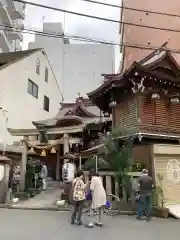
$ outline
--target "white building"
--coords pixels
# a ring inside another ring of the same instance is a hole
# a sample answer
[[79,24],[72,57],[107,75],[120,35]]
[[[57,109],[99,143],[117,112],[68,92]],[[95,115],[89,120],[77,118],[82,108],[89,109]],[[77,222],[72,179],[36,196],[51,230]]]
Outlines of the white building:
[[[4,53],[0,54],[0,106],[1,110],[0,137],[0,141],[7,137],[8,144],[18,140],[17,137],[7,136],[6,135],[6,128],[22,129],[35,128],[31,122],[54,117],[57,113],[60,106],[60,102],[62,102],[62,95],[60,89],[48,60],[45,52],[41,49],[33,49],[35,50],[20,51],[9,53]],[[6,122],[7,117],[8,121]]]
[[[63,51],[64,43],[69,43],[69,42],[65,40],[63,36],[62,37],[54,37],[38,35],[35,35],[35,41],[29,43],[29,49],[43,48],[46,52],[49,60],[51,64],[56,77],[61,88],[62,84],[63,74],[62,68],[63,64]],[[62,24],[60,23],[44,23],[43,26],[43,32],[48,32],[55,35],[59,35],[63,34]]]
[[63,90],[65,100],[71,102],[77,97],[79,92],[82,97],[87,97],[86,93],[90,92],[95,89],[102,84],[103,80],[102,74],[107,73],[111,74],[115,72],[115,56],[114,47],[109,45],[101,44],[71,44],[67,45],[64,45],[64,62],[63,66],[64,72],[64,81],[63,85],[64,91]]
[[24,17],[25,19],[25,4],[23,3],[15,2],[12,0],[0,0],[0,52],[8,52],[21,50],[21,43],[23,40],[23,36],[22,31],[24,27],[23,22]]
[[69,44],[69,41],[65,38],[60,38],[60,34],[63,34],[63,31],[61,23],[44,23],[43,27],[43,31],[53,33],[55,33],[56,37],[44,36],[35,36],[35,42],[29,43],[29,49],[38,48],[44,48],[47,53],[49,59],[51,64],[59,83],[62,88],[65,101],[73,102],[79,92],[82,96],[86,96],[86,93],[98,87],[97,86],[102,84],[102,78],[101,74],[106,73],[115,73],[115,57],[114,46],[103,44]]

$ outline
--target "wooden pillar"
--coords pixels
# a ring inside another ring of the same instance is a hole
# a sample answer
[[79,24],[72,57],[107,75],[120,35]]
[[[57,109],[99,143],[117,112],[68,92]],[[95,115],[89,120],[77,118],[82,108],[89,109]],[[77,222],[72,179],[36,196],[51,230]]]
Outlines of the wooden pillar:
[[112,187],[111,176],[106,176],[106,192],[109,194],[113,193],[112,192]]
[[116,127],[116,108],[114,107],[112,107],[112,129],[114,130]]
[[116,179],[115,177],[115,195],[118,196],[119,196],[119,184],[117,180]]
[[[64,134],[63,138],[64,142],[63,140],[64,144],[64,148],[63,146],[64,150],[64,155],[69,152],[69,135],[68,134]],[[65,159],[64,162],[65,164]]]
[[59,147],[56,153],[56,180],[59,181],[60,179],[60,164],[59,151]]
[[25,138],[22,142],[23,146],[22,147],[22,153],[20,170],[21,168],[20,175],[20,191],[22,191],[22,193],[25,189],[25,183],[26,171],[27,159],[28,155],[27,153],[28,149],[27,148],[27,144],[25,140]]

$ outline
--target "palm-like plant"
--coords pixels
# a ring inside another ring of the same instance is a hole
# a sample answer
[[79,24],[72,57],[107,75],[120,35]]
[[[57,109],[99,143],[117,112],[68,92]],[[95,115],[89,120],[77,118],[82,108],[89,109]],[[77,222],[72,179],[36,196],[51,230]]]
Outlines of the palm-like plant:
[[[104,136],[101,137],[104,144],[105,151],[103,157],[110,167],[111,170],[115,172],[115,177],[118,182],[119,187],[123,187],[126,193],[126,197],[130,195],[131,177],[131,176],[127,173],[131,171],[132,167],[132,148],[134,140],[131,133],[130,132],[125,130],[126,129],[120,130],[122,129],[117,129],[111,132],[111,134]],[[118,143],[118,138],[123,138],[123,143],[120,147]]]

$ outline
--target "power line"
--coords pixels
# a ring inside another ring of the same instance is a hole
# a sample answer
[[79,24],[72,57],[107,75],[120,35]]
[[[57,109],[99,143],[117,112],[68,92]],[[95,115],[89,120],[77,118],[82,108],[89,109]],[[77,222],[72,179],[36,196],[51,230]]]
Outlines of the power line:
[[113,4],[103,2],[99,2],[94,0],[80,0],[83,1],[90,3],[102,5],[109,7],[111,7],[116,8],[129,10],[139,12],[151,13],[152,14],[161,15],[165,16],[176,17],[180,18],[180,15],[176,14],[172,14],[164,12],[153,11],[145,9],[140,9],[134,8],[123,6],[121,6]]
[[37,7],[44,8],[51,10],[57,11],[65,13],[79,16],[84,17],[90,18],[93,19],[105,21],[113,23],[123,24],[133,26],[147,28],[157,30],[173,32],[180,32],[180,30],[176,29],[164,28],[156,27],[148,25],[144,25],[132,23],[130,22],[120,21],[112,19],[100,17],[92,15],[85,14],[72,11],[62,9],[49,6],[40,4],[34,3],[28,1],[20,0],[13,0],[13,1],[35,6]]
[[[34,35],[34,33],[41,36],[55,38],[65,38],[70,40],[74,40],[86,42],[96,43],[110,45],[116,46],[133,48],[137,49],[148,50],[155,50],[159,49],[159,47],[143,45],[135,44],[124,43],[120,44],[106,41],[98,39],[94,39],[89,37],[82,36],[78,36],[74,35],[58,33],[46,32],[35,30],[28,28],[24,28],[23,33],[32,34]],[[4,25],[0,25],[1,28],[2,26],[2,29],[8,32],[15,32],[20,33],[22,32],[22,28],[17,27],[13,27]],[[167,51],[169,51],[173,53],[180,53],[180,50],[174,49],[167,49]]]

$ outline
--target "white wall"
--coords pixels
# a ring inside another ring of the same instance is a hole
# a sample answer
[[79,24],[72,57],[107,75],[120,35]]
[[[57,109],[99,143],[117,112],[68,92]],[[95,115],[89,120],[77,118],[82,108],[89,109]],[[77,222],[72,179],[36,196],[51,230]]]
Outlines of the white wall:
[[83,96],[87,97],[86,93],[90,92],[95,89],[102,84],[103,80],[102,74],[106,73],[110,74],[115,72],[115,54],[114,47],[109,45],[101,44],[71,44],[67,45],[64,45],[64,80],[63,89],[64,97],[66,101],[74,101],[79,92]]
[[[46,52],[49,60],[51,64],[56,77],[60,87],[62,86],[62,80],[63,76],[62,67],[63,51],[64,39],[62,38],[52,37],[37,35],[35,35],[35,40],[34,42],[30,42],[28,46],[29,49],[41,48],[45,49]],[[62,27],[61,23],[44,23],[43,26],[43,31],[47,33],[48,32],[52,33],[51,34],[55,33],[55,35],[63,33]]]
[[[1,70],[0,71],[0,97],[0,106],[2,106],[8,110],[7,117],[8,115],[8,128],[33,128],[32,121],[42,120],[48,118],[54,117],[57,113],[62,99],[58,85],[49,65],[46,55],[43,54],[41,50],[28,57]],[[39,86],[39,95],[38,99],[34,97],[27,92],[28,86],[28,79],[30,79]],[[49,112],[43,110],[44,96],[45,94],[50,100],[50,105]],[[40,76],[36,72],[36,61],[38,57],[40,61]],[[48,67],[49,71],[49,75],[48,82],[45,81],[45,67]],[[13,140],[17,140],[17,137],[8,136],[8,144]]]
[[[56,38],[45,36],[41,36],[35,35],[35,42],[29,43],[29,49],[38,48],[44,48],[48,56],[50,62],[54,71],[59,84],[62,88],[63,93],[65,101],[74,101],[78,93],[82,95],[87,97],[86,93],[92,91],[97,87],[102,84],[103,78],[100,74],[107,73],[115,73],[115,53],[114,46],[110,45],[100,44],[64,44],[64,38]],[[63,31],[61,23],[43,23],[43,30],[58,34],[63,33]]]

